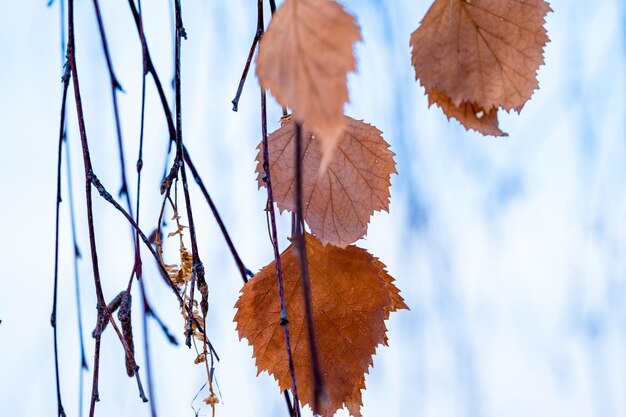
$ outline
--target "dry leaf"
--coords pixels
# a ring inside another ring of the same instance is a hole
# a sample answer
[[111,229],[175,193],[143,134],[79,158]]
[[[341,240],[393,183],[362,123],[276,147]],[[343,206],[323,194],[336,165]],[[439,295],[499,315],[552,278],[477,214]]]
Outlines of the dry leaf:
[[[377,346],[387,342],[385,321],[391,312],[400,309],[408,309],[383,264],[363,249],[353,246],[344,249],[325,245],[307,233],[306,238],[314,319],[321,368],[327,395],[321,410],[321,416],[330,417],[345,404],[352,416],[360,416],[361,390],[365,388],[364,375],[368,370]],[[240,338],[246,338],[252,346],[258,372],[267,371],[278,381],[281,390],[289,389],[291,385],[283,333],[280,324],[280,303],[276,281],[275,267],[273,262],[257,273],[243,288],[241,295],[235,306],[238,310],[235,317]],[[313,392],[307,330],[301,290],[299,257],[293,243],[281,255],[284,278],[284,289],[298,390],[302,404],[312,404]]]
[[502,108],[508,111],[514,109],[519,112],[538,85],[535,72],[543,62],[543,49],[548,39],[544,25],[546,15],[551,9],[545,0],[435,0],[418,28],[411,36],[412,60],[416,75],[427,92],[435,90],[445,94],[457,108],[464,102],[471,102],[483,109]]
[[333,0],[286,0],[274,16],[260,44],[257,62],[257,75],[262,86],[270,90],[280,104],[291,109],[296,119],[309,125],[322,139],[322,149],[325,161],[329,160],[336,143],[345,127],[345,120],[343,116],[343,106],[348,100],[347,73],[356,69],[353,51],[353,43],[361,39],[360,31],[353,17],[345,11],[341,5]]
[[436,90],[431,90],[428,94],[429,105],[435,104],[443,110],[449,120],[452,117],[456,119],[467,129],[473,129],[485,135],[502,136],[508,136],[508,134],[502,131],[498,126],[497,109],[494,107],[488,111],[482,108],[475,103],[465,101],[456,107],[449,97]]
[[[329,163],[327,170],[320,173],[321,155],[319,138],[311,132],[307,125],[303,126],[303,145],[304,155],[302,163],[303,175],[303,215],[312,232],[325,244],[331,244],[344,247],[365,236],[371,215],[377,210],[388,210],[390,195],[389,191],[391,174],[396,172],[393,152],[389,150],[389,145],[381,136],[381,132],[373,126],[345,116],[347,127],[339,140],[335,154]],[[296,128],[295,121],[291,120],[269,136],[269,148],[270,172],[274,198],[280,210],[296,211],[295,186],[295,142]],[[263,157],[261,149],[257,156],[258,187],[263,186]]]
[[213,407],[220,402],[216,395],[212,393],[210,396],[203,399],[203,402],[208,405],[212,407]]

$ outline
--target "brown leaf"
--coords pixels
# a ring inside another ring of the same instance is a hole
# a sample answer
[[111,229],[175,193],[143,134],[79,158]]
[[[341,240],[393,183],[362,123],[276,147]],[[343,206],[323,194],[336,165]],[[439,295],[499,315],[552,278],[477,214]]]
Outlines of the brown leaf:
[[[390,175],[396,172],[393,152],[389,150],[389,145],[381,136],[381,132],[373,126],[345,116],[347,126],[338,143],[335,154],[329,163],[327,170],[320,172],[321,154],[319,137],[313,134],[307,125],[303,125],[303,143],[304,155],[302,163],[303,175],[303,215],[312,232],[324,243],[344,247],[363,237],[366,233],[371,215],[377,210],[389,210],[390,191]],[[291,120],[269,136],[269,151],[270,169],[274,198],[280,210],[296,211],[295,188],[295,140],[296,130],[295,121]],[[263,157],[261,149],[257,156],[258,187],[266,185],[263,180]]]
[[442,93],[436,90],[431,90],[428,94],[429,105],[435,104],[442,109],[449,120],[452,117],[456,119],[467,129],[473,129],[485,135],[502,136],[508,136],[508,134],[502,131],[498,126],[497,109],[494,107],[487,111],[475,103],[464,101],[459,106],[455,106],[451,99]]
[[280,104],[291,109],[296,119],[309,125],[322,139],[322,151],[326,160],[328,160],[345,126],[343,115],[343,106],[348,100],[347,73],[356,69],[353,51],[353,43],[361,39],[360,31],[353,17],[345,11],[342,6],[333,0],[286,0],[274,16],[260,44],[257,62],[257,75],[262,86],[270,90]]
[[427,91],[437,90],[447,95],[455,106],[460,106],[464,102],[472,102],[485,110],[500,107],[508,111],[514,109],[519,112],[538,85],[535,72],[543,62],[543,49],[548,39],[544,25],[546,15],[551,9],[545,0],[435,0],[418,28],[411,36],[412,62],[418,78]]
[[[345,404],[352,416],[361,416],[361,390],[365,388],[364,375],[372,364],[372,358],[379,344],[386,344],[386,321],[393,310],[408,309],[383,264],[363,249],[351,245],[344,249],[325,245],[307,233],[306,240],[314,318],[321,370],[327,395],[320,414],[325,417],[331,416]],[[235,306],[238,310],[234,318],[240,338],[246,338],[252,346],[258,372],[267,371],[278,381],[281,391],[291,387],[284,337],[280,324],[280,303],[276,281],[275,267],[273,262],[257,273],[243,288],[241,295]],[[298,391],[302,404],[312,404],[313,392],[307,330],[301,290],[299,256],[293,243],[280,255],[284,277],[284,287]]]

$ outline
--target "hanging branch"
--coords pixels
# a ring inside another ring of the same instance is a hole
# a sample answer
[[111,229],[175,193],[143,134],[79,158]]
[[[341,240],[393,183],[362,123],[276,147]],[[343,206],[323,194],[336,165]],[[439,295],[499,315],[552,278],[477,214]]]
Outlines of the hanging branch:
[[300,411],[298,407],[297,402],[295,409],[294,407],[288,390],[285,390],[283,393],[288,411],[290,417],[300,416]]
[[[292,416],[300,417],[299,399],[291,344],[286,306],[284,295],[283,273],[278,245],[273,195],[269,162],[267,122],[266,94],[265,89],[261,86],[261,117],[263,149],[263,180],[266,184],[268,198],[266,208],[269,215],[271,228],[270,237],[273,247],[277,279],[281,310],[280,323],[283,328],[285,342],[288,359],[292,390],[295,407],[292,407],[288,395],[285,396],[288,408]],[[257,32],[262,37],[264,30],[263,7],[263,0],[258,0],[257,23]]]
[[[68,132],[65,125],[67,116],[63,115],[63,129],[62,136],[65,147],[65,153],[67,177],[68,203],[70,215],[70,219],[73,250],[73,261],[75,294],[79,344],[79,350],[80,352],[78,410],[82,414],[83,401],[84,372],[89,370],[86,357],[83,333],[82,314],[78,261],[82,256],[79,248],[76,229],[76,218],[74,210],[74,205],[71,162],[70,151],[68,144]],[[63,78],[64,88],[64,97],[66,95],[70,74],[69,65],[67,61],[67,48],[65,36],[65,4],[64,0],[59,0],[61,61],[65,62],[64,67],[65,74]],[[66,97],[63,98],[63,107],[66,103]],[[53,1],[51,1],[48,4],[49,7]]]
[[[62,77],[63,89],[60,121],[58,158],[57,165],[57,194],[55,228],[55,249],[54,272],[53,304],[51,316],[51,324],[53,328],[53,342],[55,362],[55,382],[57,393],[57,412],[59,416],[65,416],[61,398],[60,385],[60,374],[58,358],[58,344],[56,318],[58,291],[58,261],[59,239],[59,223],[61,196],[61,180],[62,150],[64,143],[67,164],[70,219],[74,252],[74,274],[80,357],[78,410],[82,413],[83,395],[83,371],[88,370],[83,338],[78,267],[78,259],[81,255],[77,244],[73,198],[70,153],[67,145],[66,114],[67,93],[70,77],[70,69],[67,60],[66,44],[64,26],[65,13],[64,0],[59,1],[61,59],[63,63],[64,73]],[[52,0],[48,5],[52,4]]]
[[[110,81],[118,142],[121,184],[119,196],[125,198],[127,210],[132,218],[133,214],[130,198],[127,178],[120,119],[117,101],[117,91],[123,91],[113,69],[112,62],[97,0],[93,0],[95,10],[104,53],[106,60]],[[145,285],[142,280],[142,268],[141,257],[138,242],[138,235],[135,230],[133,234],[134,241],[135,257],[133,269],[127,291],[129,296],[134,274],[140,282],[140,289],[143,305],[142,314],[149,314],[156,318],[169,340],[176,342],[162,322],[154,312],[147,299],[145,291]],[[139,209],[140,185],[142,162],[143,133],[145,116],[145,87],[146,61],[144,52],[143,68],[142,103],[140,145],[140,151],[137,164],[138,177],[137,182],[137,190],[136,211],[138,217]],[[148,386],[148,390],[152,398],[153,388],[153,381],[150,363],[146,362],[146,367]],[[150,356],[148,343],[144,343],[144,349],[147,362]],[[150,404],[152,415],[156,416],[155,404]],[[144,326],[144,340],[148,337],[148,330]],[[141,13],[141,5],[139,1],[139,13]]]
[[109,76],[112,99],[118,146],[119,159],[121,167],[121,186],[118,195],[120,197],[124,196],[126,200],[129,211],[132,214],[130,199],[128,191],[128,183],[126,177],[126,173],[121,126],[117,97],[117,91],[124,91],[116,76],[113,68],[106,36],[101,16],[98,0],[92,0],[97,20],[99,32],[108,72]]
[[[139,227],[135,221],[121,206],[106,189],[93,172],[92,171],[90,178],[92,183],[99,193],[101,197],[108,202],[123,215],[130,224],[138,233],[141,240],[148,249],[155,260],[159,269],[159,271],[164,280],[172,290],[177,298],[182,309],[184,306],[184,301],[177,288],[168,277],[167,271],[165,267],[154,248],[151,244],[149,239]],[[197,327],[199,332],[206,336],[204,329],[200,323],[194,318],[192,323]],[[207,337],[208,346],[219,362],[220,359]]]
[[189,225],[189,229],[192,253],[192,274],[188,308],[188,315],[186,335],[186,345],[191,349],[191,338],[193,334],[193,306],[195,287],[197,286],[201,294],[201,300],[200,304],[203,316],[206,316],[208,309],[208,288],[204,276],[204,267],[199,256],[196,234],[188,187],[185,165],[183,159],[182,115],[181,94],[181,77],[180,73],[181,67],[180,59],[181,53],[181,39],[187,37],[182,21],[180,0],[175,0],[176,30],[175,55],[175,83],[176,95],[175,100],[176,122],[176,156],[170,173],[163,182],[162,187],[162,194],[165,187],[171,187],[172,180],[177,177],[179,169],[180,170],[184,194],[187,218]]
[[74,277],[78,332],[79,339],[80,359],[79,384],[79,403],[78,408],[82,413],[83,405],[83,385],[84,372],[89,370],[85,350],[83,331],[80,286],[78,260],[82,258],[81,252],[78,244],[76,226],[76,221],[74,209],[74,200],[73,195],[71,163],[70,152],[68,144],[68,134],[66,129],[64,135],[65,147],[65,153],[68,188],[68,202],[70,214],[71,231],[73,246],[73,259]]
[[185,163],[190,169],[195,181],[199,187],[209,206],[215,218],[238,268],[242,278],[245,284],[248,280],[247,276],[252,277],[253,273],[244,265],[231,239],[218,211],[199,174],[189,155],[187,149],[183,145],[183,155]]
[[[115,74],[109,50],[108,43],[100,11],[98,0],[92,0],[97,20],[99,32],[108,72],[111,91],[118,147],[118,155],[120,166],[120,174],[121,184],[118,197],[124,197],[127,211],[134,217],[130,197],[128,183],[126,173],[126,165],[124,153],[123,140],[120,117],[117,98],[117,92],[123,90]],[[129,284],[128,292],[132,286],[132,276],[136,274],[141,276],[141,263],[139,251],[139,246],[134,233],[132,233],[134,241],[135,257],[133,271]]]
[[[123,346],[129,362],[138,370],[132,350],[117,327],[105,302],[101,284],[98,264],[92,201],[91,188],[92,183],[97,180],[93,172],[87,138],[79,86],[75,52],[74,19],[73,0],[69,0],[68,25],[69,40],[68,45],[68,60],[72,77],[83,156],[85,176],[86,203],[87,207],[88,226],[92,264],[97,301],[98,318],[94,336],[96,340],[96,346],[94,356],[94,371],[90,409],[90,417],[95,413],[95,402],[99,400],[98,386],[100,345],[103,323],[106,317],[111,322]],[[140,395],[143,400],[147,401],[143,392],[139,375],[135,372]]]
[[157,72],[153,64],[143,30],[143,23],[142,18],[135,5],[133,0],[128,0],[129,5],[138,33],[141,43],[145,66],[145,71],[151,75],[155,84],[163,109],[165,115],[170,137],[170,141],[175,141],[176,135],[176,131],[167,101],[163,87]]
[[[238,87],[236,93],[235,98],[231,101],[233,105],[232,110],[236,113],[238,110],[238,106],[239,102],[251,64],[252,59],[258,43],[263,35],[264,28],[260,29],[257,27],[247,58]],[[270,8],[272,16],[276,10],[275,0],[269,0]]]
[[308,269],[308,265],[304,233],[302,191],[303,178],[302,177],[302,126],[297,121],[296,126],[296,150],[295,154],[296,178],[296,237],[296,242],[300,259],[300,274],[305,311],[306,320],[308,329],[308,340],[311,359],[314,394],[313,411],[316,415],[320,412],[321,399],[324,394],[324,385],[319,363],[319,356],[315,334],[315,325],[313,317],[311,293]]
[[[280,323],[283,328],[290,373],[291,382],[294,398],[295,408],[292,404],[288,391],[283,392],[290,416],[300,416],[299,400],[293,360],[286,307],[284,297],[283,277],[280,256],[277,239],[277,232],[273,202],[273,196],[269,166],[267,125],[266,92],[261,87],[261,105],[263,148],[263,167],[264,171],[263,180],[266,184],[268,195],[266,210],[268,214],[268,228],[269,236],[273,246],[277,276],[277,282],[281,305],[281,318]],[[264,33],[263,0],[258,0],[257,15],[257,26],[255,34],[238,87],[236,95],[232,101],[233,111],[237,111],[239,101],[247,76],[254,53]],[[273,15],[276,8],[274,1],[270,0],[270,8]],[[286,109],[282,109],[285,114]]]
[[56,207],[55,230],[55,244],[54,267],[53,301],[50,321],[53,329],[55,372],[55,376],[57,396],[57,410],[58,416],[65,417],[65,414],[61,399],[58,351],[57,327],[56,322],[58,287],[58,272],[59,250],[59,224],[61,196],[61,177],[62,157],[63,141],[64,143],[66,100],[70,77],[69,66],[67,62],[64,65],[64,73],[62,78],[63,86],[58,147],[57,172],[57,190]]
[[[142,47],[145,65],[145,73],[151,75],[159,96],[170,137],[170,143],[176,142],[177,132],[165,93],[157,71],[152,62],[148,46],[144,35],[142,18],[132,0],[129,0],[129,4],[136,26]],[[238,266],[243,265],[237,259],[241,260],[234,248],[225,227],[221,228],[224,224],[216,208],[207,192],[205,193],[207,187],[203,187],[203,182],[197,171],[191,162],[191,160],[188,152],[183,142],[182,147],[185,164],[189,164],[196,182],[199,186],[211,208],[213,214],[221,229],[225,239]],[[244,267],[248,276],[252,276],[251,272]]]
[[[157,417],[156,404],[156,398],[154,390],[154,385],[151,364],[151,359],[149,343],[149,333],[147,316],[152,312],[146,296],[145,285],[142,277],[138,276],[140,290],[140,294],[142,298],[142,332],[144,353],[145,359],[147,384],[149,397],[151,400],[149,404],[150,406],[151,417]],[[175,345],[177,345],[176,339],[173,339]],[[164,331],[169,335],[166,327]],[[160,319],[159,322],[161,324]]]
[[[148,315],[152,315],[159,324],[172,343],[177,345],[177,341],[173,337],[157,315],[155,315],[148,301],[144,282],[142,274],[142,265],[141,254],[139,246],[139,233],[135,230],[135,266],[134,270],[137,276],[139,283],[140,293],[142,300],[142,331],[148,391],[149,396],[152,400],[150,404],[151,417],[157,417],[156,404],[156,397],[154,391],[154,382],[152,372],[149,338]],[[136,199],[136,221],[139,225],[140,209],[141,176],[143,165],[143,148],[145,117],[146,85],[147,61],[145,51],[142,47],[142,90],[139,143],[139,150],[136,164],[137,176]],[[138,4],[139,14],[142,15],[141,0],[138,0]],[[143,26],[139,29],[143,32]]]
[[[171,186],[173,178],[177,176],[180,167],[189,222],[190,234],[192,246],[193,265],[192,284],[196,278],[202,295],[201,307],[205,315],[208,310],[208,291],[204,277],[204,269],[198,255],[196,236],[188,190],[186,172],[182,156],[183,152],[182,133],[182,115],[180,103],[180,37],[186,37],[180,14],[180,3],[176,2],[177,17],[176,22],[176,42],[177,54],[176,63],[177,73],[175,85],[177,92],[176,97],[177,127],[175,127],[160,79],[151,59],[147,43],[143,31],[142,19],[135,6],[133,1],[129,0],[129,4],[138,32],[142,46],[146,68],[146,72],[151,74],[159,95],[170,135],[170,140],[175,140],[177,147],[175,160],[169,175],[164,179],[161,189],[162,193]],[[187,328],[186,345],[191,348],[191,326],[190,321]],[[192,285],[189,309],[191,313],[195,285]],[[212,353],[216,352],[208,343]],[[217,217],[218,222],[221,222],[221,218]],[[217,216],[217,210],[213,213]],[[190,314],[190,319],[194,316]]]
[[232,110],[237,113],[238,109],[238,106],[241,94],[242,94],[244,85],[248,74],[252,59],[258,43],[262,36],[263,32],[263,28],[259,29],[257,26],[257,30],[253,39],[248,55],[236,93],[235,98],[231,101],[233,105]]
[[[277,230],[275,216],[274,204],[269,165],[268,139],[267,128],[266,99],[266,91],[261,87],[261,102],[262,124],[263,150],[263,166],[264,174],[263,179],[266,184],[268,197],[266,207],[269,216],[271,229],[270,236],[273,248],[281,310],[280,323],[283,328],[284,336],[288,359],[290,375],[295,407],[293,408],[296,416],[300,417],[299,399],[292,352],[285,299],[284,295],[283,274],[277,238]],[[263,1],[259,0],[259,4]]]
[[[75,54],[73,0],[69,0],[68,27],[69,40],[68,47],[68,59],[73,83],[82,148],[85,176],[85,183],[88,226],[93,273],[97,299],[98,321],[94,335],[96,339],[94,357],[94,370],[90,411],[89,416],[93,416],[95,409],[95,402],[99,400],[98,384],[99,372],[99,361],[101,342],[101,330],[103,322],[106,316],[113,324],[124,346],[127,355],[133,357],[132,353],[116,326],[104,300],[101,284],[98,264],[93,217],[93,211],[91,191],[91,185],[94,185],[102,196],[124,214],[127,219],[136,230],[140,232],[140,236],[146,245],[151,249],[151,253],[158,259],[146,236],[142,233],[133,219],[113,198],[104,188],[93,172],[87,138],[77,73]],[[172,288],[182,304],[182,299],[174,286]],[[159,262],[163,274],[165,271],[163,265]],[[202,328],[198,322],[197,327],[204,333]],[[212,345],[208,341],[210,349],[214,352]],[[138,378],[138,384],[141,388],[140,382]]]
[[[108,72],[111,91],[118,146],[118,156],[120,164],[120,173],[121,185],[118,194],[119,198],[124,197],[126,205],[126,209],[132,217],[134,217],[130,199],[128,183],[126,173],[126,166],[124,152],[120,118],[117,99],[117,92],[123,90],[115,74],[112,63],[109,51],[108,44],[100,11],[98,0],[93,0],[94,9],[96,14],[99,32]],[[138,243],[131,227],[131,231],[134,241],[134,246],[135,260],[133,268],[133,272],[129,281],[128,292],[130,292],[132,285],[134,275],[141,275],[141,267]]]

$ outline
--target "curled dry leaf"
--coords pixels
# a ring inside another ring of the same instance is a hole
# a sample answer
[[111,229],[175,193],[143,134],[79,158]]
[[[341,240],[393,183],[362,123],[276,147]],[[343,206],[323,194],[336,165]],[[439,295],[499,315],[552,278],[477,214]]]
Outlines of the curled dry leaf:
[[[416,77],[425,88],[427,95],[436,92],[449,98],[450,104],[441,106],[450,118],[465,113],[468,103],[486,110],[489,115],[499,107],[507,111],[514,109],[519,112],[538,86],[536,74],[538,68],[543,62],[543,49],[549,38],[544,27],[546,14],[551,10],[547,2],[543,0],[435,0],[418,28],[411,36],[412,62],[416,72]],[[493,130],[473,118],[461,117],[459,121],[469,128],[476,129],[486,134]],[[493,125],[495,118],[491,118],[489,125]]]
[[[382,137],[380,131],[373,126],[345,116],[346,128],[338,142],[336,151],[326,170],[320,172],[321,158],[320,140],[306,125],[302,126],[304,155],[302,160],[304,217],[312,232],[324,243],[344,247],[363,237],[366,233],[370,218],[375,210],[388,210],[390,195],[390,175],[396,172],[393,152],[389,150],[389,145]],[[274,198],[280,210],[296,211],[295,188],[295,148],[296,122],[290,119],[281,128],[271,134],[268,141],[271,178]],[[264,186],[262,143],[257,158],[258,187]]]
[[467,129],[472,129],[477,131],[486,135],[501,136],[509,136],[504,132],[499,128],[497,110],[494,106],[489,111],[485,110],[475,103],[465,101],[456,107],[449,97],[437,90],[433,89],[428,94],[429,105],[435,104],[443,110],[449,120],[452,117],[456,119]]
[[335,145],[345,127],[345,120],[343,116],[343,106],[348,101],[347,74],[356,68],[353,52],[353,43],[361,39],[360,31],[353,17],[345,11],[341,5],[333,0],[286,0],[274,16],[260,44],[257,62],[257,74],[262,87],[269,89],[280,104],[291,109],[296,119],[309,125],[322,139],[322,149],[326,162],[330,157]]
[[[329,417],[345,405],[352,416],[361,416],[360,409],[362,403],[361,390],[365,388],[364,376],[372,362],[378,344],[387,344],[385,321],[393,311],[408,308],[382,263],[363,249],[351,245],[344,249],[332,246],[325,246],[313,236],[306,234],[306,240],[314,318],[321,370],[327,395],[321,410],[322,417]],[[276,269],[272,261],[242,288],[242,293],[235,306],[238,310],[234,318],[240,338],[246,338],[252,346],[258,372],[267,371],[278,381],[281,390],[289,389],[291,383],[283,333],[280,327],[280,301],[276,284]],[[298,391],[302,404],[311,404],[313,400],[310,357],[300,277],[299,255],[293,243],[281,255],[284,278],[284,290]]]
[[210,396],[203,399],[203,402],[208,405],[212,407],[213,407],[220,402],[216,395],[212,393]]

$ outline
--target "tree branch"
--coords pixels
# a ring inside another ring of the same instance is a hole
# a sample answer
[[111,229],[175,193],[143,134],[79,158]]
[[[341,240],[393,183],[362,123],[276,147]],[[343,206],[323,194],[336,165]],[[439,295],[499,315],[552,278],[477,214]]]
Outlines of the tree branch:
[[312,369],[312,375],[314,391],[314,396],[312,408],[314,413],[319,415],[322,396],[324,395],[324,384],[319,363],[319,357],[315,334],[315,325],[313,317],[312,304],[305,239],[304,234],[302,191],[302,127],[300,123],[296,121],[296,150],[295,154],[296,168],[296,204],[297,208],[296,213],[296,242],[300,260],[300,275],[308,332],[308,339]]
[[[130,224],[138,233],[141,240],[149,250],[156,262],[162,276],[168,285],[173,291],[177,298],[182,309],[184,306],[183,298],[176,287],[168,277],[168,273],[154,248],[150,243],[149,239],[139,227],[135,221],[112,196],[106,189],[92,171],[91,173],[91,181],[101,196],[122,214]],[[202,334],[206,337],[206,334],[202,326],[198,321],[194,319],[194,324]],[[208,342],[209,346],[218,361],[219,361],[219,357],[209,340]]]
[[199,187],[208,204],[229,248],[245,284],[248,280],[247,276],[252,277],[253,273],[245,267],[232,241],[217,209],[200,176],[187,151],[186,147],[183,146],[183,154],[185,163],[190,169],[195,181]]
[[[300,417],[299,398],[291,345],[287,313],[284,295],[284,288],[282,268],[277,239],[277,232],[270,168],[267,125],[266,92],[261,86],[261,110],[263,165],[263,180],[265,181],[268,196],[266,209],[269,214],[271,229],[270,236],[273,248],[277,278],[277,283],[280,300],[281,312],[280,323],[283,330],[288,360],[292,391],[295,405],[293,409],[295,416]],[[258,0],[258,13],[257,32],[263,34],[264,30],[263,13],[263,0]],[[289,401],[287,403],[289,409]]]
[[57,414],[61,417],[66,417],[62,403],[60,385],[60,374],[58,356],[57,324],[56,319],[57,309],[58,287],[59,239],[59,224],[61,196],[61,175],[62,159],[63,141],[64,143],[66,100],[70,77],[70,70],[67,61],[64,65],[62,102],[61,107],[60,123],[58,145],[57,172],[57,187],[56,206],[55,229],[54,277],[52,310],[50,320],[53,331],[54,359],[55,363],[55,377],[57,397]]

